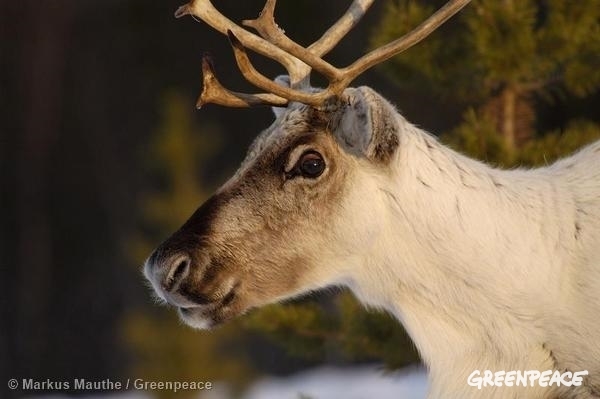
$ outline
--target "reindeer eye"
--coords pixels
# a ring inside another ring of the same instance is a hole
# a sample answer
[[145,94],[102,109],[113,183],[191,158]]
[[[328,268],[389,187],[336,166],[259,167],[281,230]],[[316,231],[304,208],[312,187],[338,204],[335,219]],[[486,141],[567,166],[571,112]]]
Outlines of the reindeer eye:
[[325,162],[320,154],[314,151],[308,151],[302,155],[297,164],[296,167],[302,176],[310,178],[316,178],[320,176],[323,172],[325,168]]

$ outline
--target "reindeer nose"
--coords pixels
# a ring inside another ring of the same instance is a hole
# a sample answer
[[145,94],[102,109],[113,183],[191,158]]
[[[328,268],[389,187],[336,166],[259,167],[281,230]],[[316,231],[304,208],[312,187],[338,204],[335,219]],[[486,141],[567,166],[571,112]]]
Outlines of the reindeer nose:
[[147,262],[145,271],[148,278],[155,284],[160,286],[165,293],[175,292],[179,287],[181,282],[186,278],[189,273],[191,265],[191,259],[189,255],[185,253],[176,253],[165,256],[161,254],[157,251],[151,256]]
[[190,269],[191,260],[189,256],[185,254],[178,254],[166,259],[165,265],[166,273],[161,283],[163,288],[167,292],[171,292],[176,290],[179,286],[180,282],[186,278]]

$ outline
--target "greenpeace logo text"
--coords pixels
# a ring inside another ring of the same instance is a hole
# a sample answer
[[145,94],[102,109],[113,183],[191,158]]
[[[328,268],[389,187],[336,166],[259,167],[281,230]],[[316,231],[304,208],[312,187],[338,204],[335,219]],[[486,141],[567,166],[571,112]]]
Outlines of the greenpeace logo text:
[[532,387],[538,385],[541,387],[561,386],[580,386],[583,382],[583,376],[588,375],[588,370],[573,372],[567,371],[562,373],[557,370],[549,370],[543,371],[535,370],[499,371],[493,372],[490,370],[484,370],[482,374],[479,370],[475,370],[469,376],[467,381],[468,385],[481,389],[485,387],[498,387],[505,386],[510,387],[515,386]]

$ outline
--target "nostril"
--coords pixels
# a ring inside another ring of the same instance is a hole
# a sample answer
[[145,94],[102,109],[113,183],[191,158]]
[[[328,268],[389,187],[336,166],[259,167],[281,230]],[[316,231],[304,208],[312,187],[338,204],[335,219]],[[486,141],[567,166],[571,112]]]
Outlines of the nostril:
[[170,292],[177,288],[179,284],[187,275],[189,271],[191,260],[187,255],[181,255],[174,258],[171,264],[169,271],[163,284],[164,289]]

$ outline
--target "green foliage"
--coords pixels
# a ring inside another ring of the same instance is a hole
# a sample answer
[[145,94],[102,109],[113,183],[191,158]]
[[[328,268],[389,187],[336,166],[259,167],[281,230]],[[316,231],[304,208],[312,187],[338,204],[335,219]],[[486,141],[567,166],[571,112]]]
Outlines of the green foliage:
[[574,120],[569,123],[564,130],[551,132],[535,140],[528,142],[520,151],[518,161],[520,165],[537,166],[544,166],[562,157],[570,155],[587,144],[600,139],[600,126],[593,122],[582,120]]
[[[517,159],[511,153],[534,134],[535,113],[530,112],[535,107],[534,98],[550,99],[565,94],[583,97],[595,92],[600,86],[600,0],[584,0],[576,2],[565,0],[552,0],[541,2],[534,0],[480,0],[473,2],[448,24],[432,34],[424,42],[393,58],[385,66],[388,74],[402,86],[428,92],[474,109],[480,121],[492,122],[496,132],[505,141],[504,146],[511,162]],[[391,0],[387,4],[382,23],[376,27],[371,38],[371,45],[375,47],[391,41],[415,27],[432,13],[432,7],[416,0]],[[486,148],[479,148],[486,157],[490,155]],[[468,126],[473,126],[474,120],[464,120]]]
[[353,361],[375,360],[381,361],[389,368],[400,368],[418,360],[418,356],[407,334],[394,318],[383,312],[372,310],[366,311],[350,293],[343,293],[336,297],[331,306],[326,307],[313,301],[304,301],[300,303],[274,305],[258,311],[246,317],[245,324],[248,328],[255,329],[266,334],[294,354],[308,357],[318,360],[324,360],[324,355],[334,353]]
[[332,332],[332,322],[323,309],[313,302],[304,302],[302,303],[273,305],[253,312],[244,319],[245,327],[258,331],[284,345],[291,354],[302,356],[314,359],[321,359],[329,339],[333,337]]
[[216,128],[210,125],[204,126],[200,129],[193,124],[192,119],[193,114],[189,99],[183,97],[177,93],[173,92],[166,95],[163,105],[163,120],[156,133],[152,138],[147,158],[153,162],[147,167],[156,175],[162,178],[164,185],[161,190],[150,194],[142,202],[142,214],[145,221],[161,227],[162,229],[172,231],[183,223],[202,202],[212,190],[204,185],[199,171],[203,169],[209,157],[213,155],[221,144],[220,137]]
[[594,122],[582,120],[573,120],[562,130],[548,132],[537,138],[530,140],[521,147],[513,151],[507,148],[505,144],[489,119],[480,116],[471,108],[466,114],[463,123],[448,134],[442,135],[441,140],[459,152],[501,167],[510,167],[523,166],[530,167],[547,165],[562,157],[568,156],[587,144],[600,139],[600,126]]
[[600,1],[596,0],[577,1],[561,0],[549,0],[548,5],[549,10],[544,28],[539,33],[540,41],[538,53],[546,56],[555,65],[553,69],[557,71],[558,75],[563,77],[565,85],[570,91],[579,96],[589,95],[600,87]]
[[513,86],[528,82],[548,73],[546,69],[549,63],[542,61],[547,57],[536,54],[536,28],[537,20],[536,15],[537,9],[532,1],[498,1],[483,1],[474,3],[471,12],[467,11],[465,22],[468,39],[465,43],[468,56],[479,61],[479,67],[475,78],[485,91],[484,95],[490,95],[492,90],[504,85]]
[[[444,26],[421,43],[383,65],[400,85],[409,85],[451,98],[458,98],[471,102],[480,102],[493,95],[495,91],[505,87],[512,87],[521,93],[543,90],[557,84],[573,94],[584,96],[600,88],[600,0],[588,0],[575,2],[566,0],[554,0],[543,2],[532,0],[479,0],[471,3],[448,26]],[[415,0],[394,0],[387,3],[382,22],[375,29],[371,37],[371,43],[374,48],[391,41],[415,27],[433,12],[435,8]]]
[[418,360],[418,355],[409,337],[397,320],[387,313],[373,309],[365,310],[350,293],[338,297],[338,304],[340,311],[340,331],[344,334],[341,342],[344,352],[353,359],[361,360],[366,358],[381,361],[389,368],[394,369],[403,367]]
[[463,118],[463,122],[449,134],[443,135],[441,139],[452,147],[469,156],[497,165],[506,165],[511,163],[512,153],[498,133],[494,124],[487,115],[478,114],[472,107],[465,112]]
[[[399,55],[381,65],[400,86],[416,87],[445,97],[449,92],[456,94],[456,90],[464,90],[465,95],[471,92],[469,75],[463,76],[462,62],[464,55],[459,54],[465,50],[464,46],[457,45],[463,41],[456,37],[451,41],[442,40],[447,33],[447,26],[443,26],[440,31],[436,32],[426,40],[411,48],[406,53],[409,57]],[[385,6],[381,23],[377,25],[370,39],[372,47],[379,47],[401,36],[417,26],[421,22],[434,12],[435,8],[415,1],[388,1]],[[466,86],[455,83],[458,79],[468,85]],[[461,31],[452,31],[456,35],[463,35]]]

